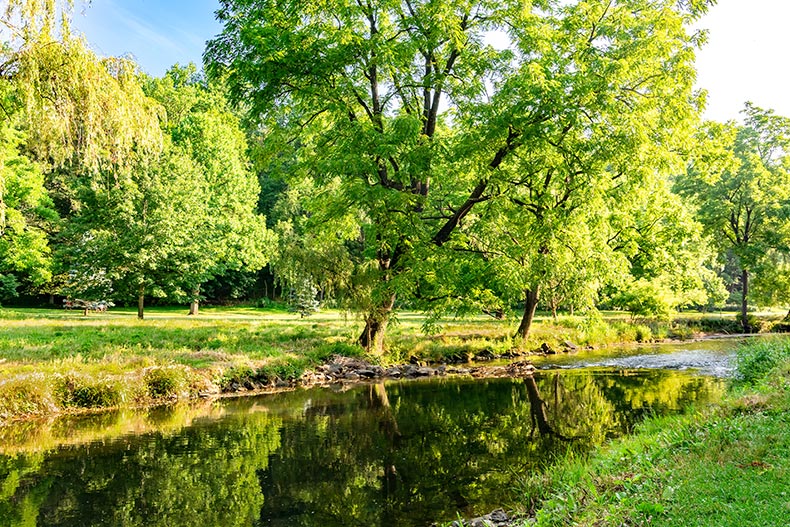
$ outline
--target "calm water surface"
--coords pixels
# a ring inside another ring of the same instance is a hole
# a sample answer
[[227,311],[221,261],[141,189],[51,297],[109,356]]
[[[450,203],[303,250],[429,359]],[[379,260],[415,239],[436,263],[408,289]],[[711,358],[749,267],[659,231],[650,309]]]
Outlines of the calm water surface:
[[127,411],[33,423],[0,429],[0,526],[300,526],[426,526],[435,521],[482,514],[511,502],[520,475],[542,470],[552,458],[572,450],[582,451],[628,432],[647,414],[666,414],[719,398],[724,380],[692,371],[631,369],[620,364],[603,366],[604,359],[592,358],[597,367],[539,372],[534,378],[477,380],[444,379],[359,386],[346,391],[321,389],[136,412]]

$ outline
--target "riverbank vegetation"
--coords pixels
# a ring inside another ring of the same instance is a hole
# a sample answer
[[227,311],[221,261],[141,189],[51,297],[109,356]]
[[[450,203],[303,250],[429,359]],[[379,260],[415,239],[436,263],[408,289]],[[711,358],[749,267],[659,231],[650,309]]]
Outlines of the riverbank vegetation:
[[786,485],[790,462],[790,342],[786,338],[749,343],[738,350],[736,379],[723,403],[683,415],[647,420],[633,436],[616,441],[590,457],[563,460],[544,473],[525,479],[519,492],[530,517],[524,524],[537,526],[672,525],[747,526],[786,525],[790,519],[790,506]]
[[[103,408],[137,406],[232,392],[287,388],[301,383],[301,376],[337,355],[355,357],[384,366],[407,363],[455,363],[527,356],[534,354],[581,352],[586,348],[690,338],[738,331],[740,326],[734,314],[680,317],[669,321],[651,320],[634,321],[620,313],[554,318],[547,314],[539,315],[530,339],[512,338],[512,320],[498,320],[485,316],[445,323],[432,334],[424,334],[425,316],[411,312],[397,313],[397,323],[392,330],[389,355],[383,357],[367,352],[356,344],[357,319],[345,312],[323,311],[305,319],[287,309],[233,308],[205,308],[199,317],[189,316],[185,308],[150,308],[146,320],[138,320],[135,308],[116,308],[109,312],[85,315],[80,311],[16,309],[0,309],[0,379],[0,420]],[[781,313],[761,320],[766,329],[781,323]]]

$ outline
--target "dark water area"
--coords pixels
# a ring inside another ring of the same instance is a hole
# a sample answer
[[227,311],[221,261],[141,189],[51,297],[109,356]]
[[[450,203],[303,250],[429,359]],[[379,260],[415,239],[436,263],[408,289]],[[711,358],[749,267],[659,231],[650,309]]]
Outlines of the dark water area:
[[557,456],[586,451],[614,437],[629,433],[646,415],[676,412],[720,398],[725,381],[687,371],[588,368],[540,372],[528,379],[440,379],[359,386],[346,390],[319,389],[142,411],[127,411],[53,420],[0,429],[0,526],[318,526],[418,526],[482,514],[514,502],[520,476],[545,469]]

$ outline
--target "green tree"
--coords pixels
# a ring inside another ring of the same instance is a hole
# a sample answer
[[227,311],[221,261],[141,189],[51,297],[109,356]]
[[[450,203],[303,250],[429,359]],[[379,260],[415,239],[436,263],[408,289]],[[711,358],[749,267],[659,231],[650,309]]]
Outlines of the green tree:
[[161,297],[182,293],[183,277],[190,272],[190,265],[201,252],[199,228],[207,222],[206,192],[199,166],[185,153],[173,146],[159,156],[146,159],[127,173],[108,173],[101,184],[84,185],[79,190],[80,211],[72,217],[62,236],[61,257],[64,265],[75,275],[76,289],[92,293],[98,277],[108,277],[107,285],[113,289],[102,291],[102,297],[112,293],[137,300],[139,319],[144,317],[145,295]]
[[[52,279],[52,262],[48,236],[57,220],[57,216],[44,186],[44,175],[38,166],[19,151],[25,139],[15,126],[19,111],[0,116],[0,283],[0,298],[4,299],[16,296],[20,280],[33,287],[44,285]],[[0,81],[0,96],[3,96],[2,105],[5,110],[11,112],[12,102],[4,93],[9,84]]]
[[183,217],[184,221],[192,224],[193,243],[198,246],[185,270],[184,279],[191,301],[190,314],[197,314],[200,285],[215,276],[243,268],[255,272],[264,266],[273,250],[274,241],[272,232],[267,230],[265,217],[255,212],[260,189],[257,179],[250,169],[247,142],[238,117],[231,112],[224,94],[218,87],[205,85],[194,64],[184,67],[175,64],[162,79],[149,79],[145,91],[164,106],[166,114],[164,129],[172,137],[174,146],[181,149],[196,162],[202,173],[205,212],[193,217]]
[[[207,45],[207,73],[227,82],[233,101],[243,104],[272,145],[292,144],[299,167],[323,185],[336,185],[337,209],[350,210],[362,221],[363,255],[377,275],[366,307],[365,324],[359,343],[380,352],[396,297],[412,298],[433,246],[444,246],[478,203],[528,184],[520,179],[548,180],[542,200],[563,203],[553,177],[574,195],[582,187],[623,177],[666,157],[667,138],[693,114],[693,50],[699,39],[686,33],[686,23],[705,10],[707,3],[633,0],[614,2],[496,2],[396,0],[369,2],[338,0],[317,3],[300,0],[224,0],[217,14],[225,29]],[[503,34],[510,44],[501,50],[488,43],[491,34]]]
[[694,207],[670,188],[672,183],[669,178],[659,178],[635,192],[639,197],[628,207],[617,208],[610,221],[615,228],[609,243],[627,257],[627,265],[617,279],[610,282],[611,304],[631,312],[633,316],[656,316],[667,317],[677,310],[691,306],[703,307],[711,303],[721,303],[726,297],[723,283],[716,273],[716,256],[710,237],[705,235],[702,225],[694,218]]
[[698,219],[717,242],[719,251],[722,256],[729,252],[735,257],[740,268],[741,322],[745,331],[750,330],[747,313],[749,298],[749,280],[752,273],[758,271],[769,251],[782,249],[788,244],[782,239],[787,230],[787,217],[785,209],[790,189],[790,158],[787,153],[790,146],[790,119],[747,103],[744,112],[744,125],[707,123],[699,132],[700,147],[686,173],[676,182],[679,192],[692,199],[697,206]]
[[[79,186],[112,171],[128,168],[128,163],[141,155],[156,154],[162,146],[156,107],[140,92],[134,65],[123,59],[97,59],[81,38],[73,36],[69,30],[71,2],[27,0],[10,0],[0,12],[3,40],[0,52],[0,131],[2,138],[3,199],[7,222],[2,241],[5,263],[2,272],[26,270],[31,285],[41,286],[48,282],[52,271],[47,237],[56,236],[59,225],[54,223],[53,205],[65,221],[81,207],[75,195]],[[49,197],[42,191],[42,181]]]

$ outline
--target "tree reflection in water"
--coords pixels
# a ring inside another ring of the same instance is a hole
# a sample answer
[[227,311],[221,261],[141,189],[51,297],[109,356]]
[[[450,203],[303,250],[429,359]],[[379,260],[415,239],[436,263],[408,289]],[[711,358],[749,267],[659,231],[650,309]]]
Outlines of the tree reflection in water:
[[[222,403],[223,418],[191,419],[181,427],[144,430],[142,434],[69,445],[27,454],[20,446],[13,455],[0,456],[0,526],[45,525],[200,526],[411,526],[485,512],[508,503],[515,478],[528,471],[544,470],[553,458],[570,450],[583,451],[628,431],[646,413],[676,411],[692,403],[718,397],[723,387],[718,380],[669,371],[620,372],[584,370],[549,373],[521,379],[462,380],[448,379],[363,386],[346,391],[314,390]],[[95,439],[97,431],[85,435]]]

